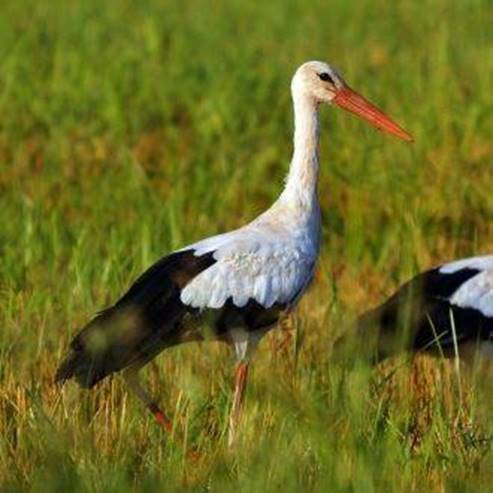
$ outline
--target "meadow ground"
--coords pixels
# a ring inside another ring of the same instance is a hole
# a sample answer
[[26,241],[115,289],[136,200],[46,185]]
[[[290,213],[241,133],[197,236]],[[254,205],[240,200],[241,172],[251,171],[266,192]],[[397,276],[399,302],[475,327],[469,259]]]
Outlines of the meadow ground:
[[[394,360],[385,368],[371,369],[356,360],[349,370],[334,359],[332,343],[358,313],[378,302],[410,274],[449,258],[493,251],[493,27],[493,4],[487,0],[454,1],[318,0],[312,2],[215,0],[210,2],[3,0],[0,7],[0,478],[1,490],[94,491],[210,490],[215,491],[490,491],[493,483],[491,382],[463,369],[460,380],[449,363],[424,357]],[[255,358],[238,448],[229,454],[225,435],[234,361],[226,348],[214,344],[184,347],[162,354],[144,375],[185,434],[183,440],[201,452],[196,462],[185,457],[181,445],[171,443],[116,377],[88,394],[69,384],[63,392],[52,384],[55,368],[76,329],[123,292],[133,278],[159,256],[186,243],[240,225],[268,206],[279,192],[290,159],[292,120],[288,82],[297,65],[308,59],[324,59],[339,66],[351,85],[379,104],[416,136],[412,147],[382,135],[339,110],[323,108],[321,199],[323,211],[323,251],[315,283],[285,328],[295,334],[286,350],[273,350],[282,337],[280,330],[265,339]]]

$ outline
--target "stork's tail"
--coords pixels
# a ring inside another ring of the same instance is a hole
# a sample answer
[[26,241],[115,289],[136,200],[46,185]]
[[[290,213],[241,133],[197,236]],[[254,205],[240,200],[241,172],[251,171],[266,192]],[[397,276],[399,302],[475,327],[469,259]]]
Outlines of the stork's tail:
[[[70,352],[62,362],[58,368],[55,375],[55,383],[63,383],[71,378],[75,377],[81,386],[88,388],[92,387],[95,383],[94,378],[92,378],[91,372],[86,369],[90,367],[90,362],[84,352],[71,349]],[[85,378],[81,377],[85,374]]]
[[63,383],[73,377],[83,388],[90,388],[111,373],[119,371],[129,365],[140,356],[139,349],[142,338],[142,328],[136,313],[126,310],[110,308],[97,316],[82,330],[72,342],[69,353],[62,362],[56,372],[55,381]]
[[81,347],[76,349],[72,346],[69,353],[62,362],[58,368],[55,375],[55,382],[62,384],[73,377],[82,388],[91,388],[98,382],[117,369],[111,368],[105,363],[103,353],[95,354]]

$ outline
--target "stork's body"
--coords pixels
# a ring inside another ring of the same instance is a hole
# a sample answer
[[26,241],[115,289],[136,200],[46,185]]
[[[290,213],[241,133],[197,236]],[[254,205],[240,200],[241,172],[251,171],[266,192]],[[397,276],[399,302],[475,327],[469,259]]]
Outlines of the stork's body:
[[366,340],[365,344],[377,361],[401,350],[426,351],[445,356],[464,356],[467,360],[480,355],[493,357],[493,255],[462,259],[444,264],[419,274],[399,288],[390,298],[381,305],[367,312],[360,318],[358,339]]
[[57,372],[57,379],[62,380],[75,377],[82,386],[90,387],[109,374],[125,369],[126,380],[166,427],[170,426],[169,422],[139,384],[136,375],[141,367],[165,348],[184,342],[209,338],[221,340],[233,345],[239,362],[230,433],[231,442],[243,397],[249,356],[267,330],[275,325],[281,313],[294,307],[312,279],[320,245],[320,213],[317,192],[319,165],[318,143],[319,139],[318,106],[323,102],[332,102],[367,119],[374,125],[408,141],[411,137],[376,108],[349,88],[334,69],[322,62],[308,62],[299,68],[291,82],[295,116],[294,152],[284,190],[271,208],[242,228],[194,243],[160,260],[143,274],[114,306],[102,312],[79,333],[72,343],[70,353]]

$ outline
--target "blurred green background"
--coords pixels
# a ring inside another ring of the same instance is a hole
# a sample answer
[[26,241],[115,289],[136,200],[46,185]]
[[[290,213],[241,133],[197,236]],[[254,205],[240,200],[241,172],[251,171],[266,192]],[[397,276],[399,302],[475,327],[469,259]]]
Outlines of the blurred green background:
[[[391,373],[357,364],[350,372],[331,360],[332,342],[358,313],[376,304],[415,271],[458,256],[492,252],[493,182],[493,3],[487,0],[361,1],[187,1],[3,0],[0,7],[0,479],[3,490],[124,491],[180,490],[227,491],[489,491],[493,480],[491,386],[465,369],[460,383],[447,362],[421,358],[397,360]],[[202,453],[197,463],[184,457],[183,448],[167,439],[116,377],[88,394],[70,385],[62,392],[52,384],[53,373],[72,335],[97,311],[116,299],[141,270],[165,253],[184,244],[243,224],[270,205],[280,192],[291,154],[292,116],[289,81],[298,64],[317,58],[338,66],[349,84],[388,112],[416,137],[411,147],[381,134],[334,108],[322,108],[320,197],[323,211],[323,247],[316,281],[285,329],[295,334],[288,349],[277,350],[283,333],[276,331],[263,342],[254,361],[240,443],[234,454],[227,451],[225,435],[234,363],[228,350],[213,344],[184,347],[164,353],[145,373],[151,387],[186,432],[184,440]]]

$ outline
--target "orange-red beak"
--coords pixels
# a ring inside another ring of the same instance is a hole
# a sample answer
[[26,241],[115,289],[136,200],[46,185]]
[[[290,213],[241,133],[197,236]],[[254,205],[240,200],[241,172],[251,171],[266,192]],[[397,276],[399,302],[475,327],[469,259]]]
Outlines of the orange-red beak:
[[410,142],[414,141],[413,137],[396,123],[382,111],[362,96],[352,89],[346,86],[338,91],[332,102],[342,108],[364,119],[380,130],[385,131],[396,136],[401,139]]

